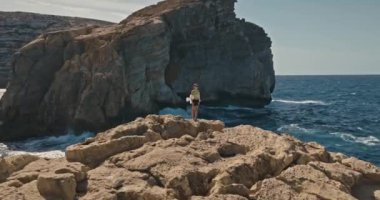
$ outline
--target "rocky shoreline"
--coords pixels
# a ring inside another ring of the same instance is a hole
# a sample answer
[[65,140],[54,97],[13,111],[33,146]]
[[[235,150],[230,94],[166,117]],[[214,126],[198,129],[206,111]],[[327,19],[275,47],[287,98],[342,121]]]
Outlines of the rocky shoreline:
[[340,199],[344,200],[355,199],[380,199],[380,169],[370,163],[338,153],[327,152],[323,146],[313,142],[304,143],[286,134],[279,135],[259,128],[243,125],[225,129],[223,122],[202,120],[198,122],[189,121],[180,117],[169,115],[164,116],[150,115],[145,118],[139,118],[134,121],[100,133],[80,144],[72,145],[66,149],[66,157],[57,159],[44,159],[29,155],[10,156],[0,159],[0,199],[23,199],[28,200],[45,199],[146,199],[190,199],[194,200],[207,199],[269,200],[298,199]]

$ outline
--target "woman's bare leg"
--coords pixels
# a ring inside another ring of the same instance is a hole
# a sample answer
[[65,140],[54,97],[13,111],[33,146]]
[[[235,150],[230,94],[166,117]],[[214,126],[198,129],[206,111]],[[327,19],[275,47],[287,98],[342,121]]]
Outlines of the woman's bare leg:
[[195,115],[194,113],[195,121],[197,121],[198,115],[198,113],[199,105],[197,106],[195,106],[195,113],[194,111]]
[[192,105],[192,118],[195,122],[195,107],[196,106]]

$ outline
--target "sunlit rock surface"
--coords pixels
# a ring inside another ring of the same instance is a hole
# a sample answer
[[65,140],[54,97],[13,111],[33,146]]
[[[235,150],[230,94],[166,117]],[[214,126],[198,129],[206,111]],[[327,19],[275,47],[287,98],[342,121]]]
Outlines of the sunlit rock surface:
[[367,162],[338,153],[327,152],[324,147],[316,143],[304,143],[286,134],[280,135],[251,126],[239,126],[231,128],[224,128],[223,122],[202,120],[195,122],[186,120],[180,117],[168,115],[164,116],[150,115],[98,134],[82,143],[70,146],[66,151],[66,158],[50,159],[39,159],[33,156],[23,155],[6,157],[0,160],[0,199],[31,199],[58,198],[71,199],[73,196],[78,199],[143,199],[147,200],[172,199],[222,199],[237,200],[250,199],[254,200],[313,199],[343,200],[354,199],[370,199],[378,196],[380,189],[380,169]]

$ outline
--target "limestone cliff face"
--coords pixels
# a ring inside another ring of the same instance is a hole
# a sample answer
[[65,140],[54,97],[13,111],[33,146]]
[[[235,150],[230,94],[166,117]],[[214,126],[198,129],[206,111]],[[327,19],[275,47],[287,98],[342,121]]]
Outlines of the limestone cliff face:
[[88,138],[84,143],[73,145],[67,148],[65,158],[53,159],[43,159],[30,155],[22,155],[0,158],[0,199],[23,199],[27,200],[52,199],[77,200],[109,199],[128,200],[133,199],[156,200],[303,200],[357,200],[380,199],[380,169],[370,163],[338,153],[330,153],[322,146],[314,142],[304,143],[286,134],[281,135],[255,127],[244,125],[225,129],[223,122],[201,120],[197,122],[189,121],[177,116],[164,116],[150,115],[145,118],[139,118],[130,123],[121,125],[101,133],[92,138]]
[[49,15],[44,15],[32,13],[16,12],[0,12],[0,88],[5,88],[9,78],[12,56],[17,50],[27,43],[34,39],[39,35],[45,32],[60,30],[71,27],[75,27],[93,25],[106,25],[111,23],[102,21],[72,17],[65,17]]
[[184,100],[193,82],[199,82],[203,102],[214,102],[235,103],[239,100],[253,106],[264,106],[270,102],[275,80],[272,59],[270,39],[261,27],[236,18],[234,11],[235,0],[167,0],[141,10],[133,14],[119,24],[105,27],[74,29],[44,34],[22,48],[16,57],[12,67],[14,71],[13,78],[7,91],[1,101],[5,124],[4,128],[12,132],[23,132],[17,124],[32,124],[24,134],[33,135],[37,132],[53,132],[69,127],[90,130],[104,129],[114,124],[141,115],[158,111],[160,106],[185,104]]

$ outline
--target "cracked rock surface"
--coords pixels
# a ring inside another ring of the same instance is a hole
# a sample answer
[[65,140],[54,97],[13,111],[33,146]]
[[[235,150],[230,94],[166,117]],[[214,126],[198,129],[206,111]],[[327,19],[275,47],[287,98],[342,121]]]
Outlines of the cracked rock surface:
[[[0,199],[38,199],[51,198],[59,196],[63,199],[142,199],[146,200],[167,199],[192,200],[215,199],[237,200],[250,199],[254,200],[315,199],[347,200],[354,199],[374,199],[379,197],[380,189],[380,169],[370,163],[338,153],[327,152],[323,146],[316,143],[304,143],[286,134],[281,135],[255,127],[243,125],[226,129],[221,121],[213,121],[201,120],[194,122],[175,116],[168,115],[164,116],[150,115],[145,118],[139,118],[134,121],[100,133],[80,144],[73,145],[67,148],[65,158],[50,160],[21,155],[0,160],[1,169],[7,173],[1,173],[0,186]],[[10,165],[15,160],[23,161],[18,165]]]

